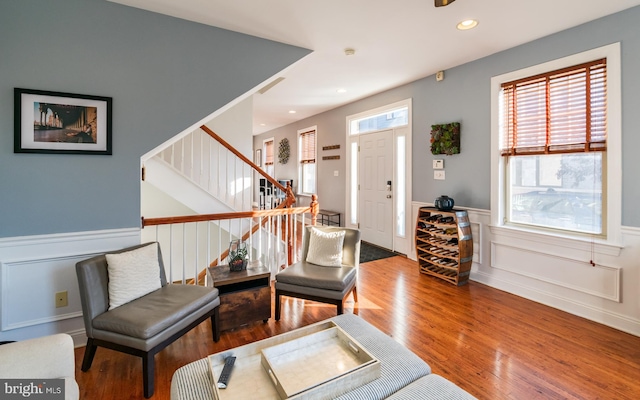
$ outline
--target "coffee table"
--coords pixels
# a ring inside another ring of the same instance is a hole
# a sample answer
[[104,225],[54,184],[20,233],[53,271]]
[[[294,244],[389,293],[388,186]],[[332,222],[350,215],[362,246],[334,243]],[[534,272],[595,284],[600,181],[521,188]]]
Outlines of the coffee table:
[[270,278],[271,274],[269,268],[258,264],[254,266],[250,265],[245,271],[230,271],[228,264],[207,268],[208,280],[206,284],[219,289],[220,306],[219,313],[221,330],[229,330],[253,322],[261,320],[266,323],[271,316],[271,291]]

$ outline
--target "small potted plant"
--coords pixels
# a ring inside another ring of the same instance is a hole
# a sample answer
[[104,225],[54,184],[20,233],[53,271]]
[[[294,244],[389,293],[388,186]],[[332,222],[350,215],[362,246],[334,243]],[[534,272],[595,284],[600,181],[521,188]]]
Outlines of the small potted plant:
[[231,271],[240,271],[245,270],[247,265],[248,259],[248,251],[246,247],[246,243],[242,242],[242,240],[238,239],[236,240],[232,240],[229,247],[228,260],[229,267]]

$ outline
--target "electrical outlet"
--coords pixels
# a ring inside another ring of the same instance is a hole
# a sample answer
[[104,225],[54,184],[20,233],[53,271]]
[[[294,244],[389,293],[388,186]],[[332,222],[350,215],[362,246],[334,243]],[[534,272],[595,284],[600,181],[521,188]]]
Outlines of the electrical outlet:
[[434,170],[434,179],[437,180],[445,180],[445,171],[443,170]]
[[64,307],[68,306],[68,293],[67,291],[63,291],[61,292],[57,292],[55,295],[55,307],[57,308]]
[[334,175],[335,177],[339,176],[339,171],[338,170],[334,170]]

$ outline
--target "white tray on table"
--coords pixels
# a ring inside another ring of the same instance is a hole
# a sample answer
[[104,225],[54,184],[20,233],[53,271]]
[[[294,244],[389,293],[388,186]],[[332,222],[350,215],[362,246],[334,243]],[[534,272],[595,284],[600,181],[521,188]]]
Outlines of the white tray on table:
[[[219,400],[306,399],[329,399],[372,381],[380,376],[380,362],[372,356],[356,341],[333,322],[328,321],[312,325],[213,355],[208,357],[215,399]],[[236,356],[236,361],[226,389],[218,389],[216,384],[227,356]]]

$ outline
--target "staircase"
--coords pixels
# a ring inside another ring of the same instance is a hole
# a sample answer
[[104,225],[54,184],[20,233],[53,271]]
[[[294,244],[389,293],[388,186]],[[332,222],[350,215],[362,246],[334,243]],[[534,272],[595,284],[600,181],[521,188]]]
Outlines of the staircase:
[[[189,215],[154,218],[143,218],[142,241],[159,241],[168,278],[172,282],[206,284],[206,267],[224,263],[231,240],[241,239],[247,243],[250,250],[249,261],[269,266],[273,274],[292,263],[300,245],[297,239],[301,227],[310,223],[314,224],[317,213],[317,201],[307,208],[292,208],[295,198],[290,187],[285,188],[231,146],[204,124],[197,130],[166,147],[146,162],[143,168],[143,180],[183,204],[193,212]],[[254,175],[266,179],[288,195],[276,210],[251,210]]]

